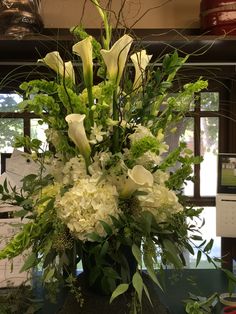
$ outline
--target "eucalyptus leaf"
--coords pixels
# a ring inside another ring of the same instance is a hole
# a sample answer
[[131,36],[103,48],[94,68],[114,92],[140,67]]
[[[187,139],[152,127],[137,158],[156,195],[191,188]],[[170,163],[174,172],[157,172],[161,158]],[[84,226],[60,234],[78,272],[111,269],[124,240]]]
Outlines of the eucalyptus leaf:
[[140,248],[134,243],[132,246],[132,252],[136,260],[141,267],[142,265],[142,254]]
[[137,292],[140,304],[142,303],[142,299],[143,285],[143,281],[141,276],[137,270],[133,276],[132,281],[133,286],[136,291]]
[[113,292],[110,299],[110,303],[116,298],[120,295],[124,293],[128,290],[129,286],[129,284],[125,283],[118,285],[114,291]]
[[162,287],[158,279],[157,280],[157,276],[154,269],[153,264],[152,258],[147,254],[145,254],[144,257],[144,263],[146,267],[148,274],[153,281],[154,282],[162,289]]
[[163,241],[163,245],[166,257],[167,255],[169,260],[169,261],[173,263],[176,268],[180,268],[184,265],[183,264],[179,256],[179,254],[178,250],[173,242],[168,239],[164,239]]

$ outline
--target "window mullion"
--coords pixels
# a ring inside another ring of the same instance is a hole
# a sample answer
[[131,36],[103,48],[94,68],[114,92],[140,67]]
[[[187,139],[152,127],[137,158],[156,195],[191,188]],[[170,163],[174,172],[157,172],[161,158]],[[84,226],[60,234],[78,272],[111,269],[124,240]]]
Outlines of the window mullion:
[[[201,147],[200,149],[201,141],[201,130],[200,111],[200,101],[198,100],[196,100],[195,112],[194,117],[194,155],[196,156],[200,156],[201,154]],[[200,198],[200,166],[199,164],[195,164],[194,167],[194,179],[195,177],[194,186],[194,198]]]

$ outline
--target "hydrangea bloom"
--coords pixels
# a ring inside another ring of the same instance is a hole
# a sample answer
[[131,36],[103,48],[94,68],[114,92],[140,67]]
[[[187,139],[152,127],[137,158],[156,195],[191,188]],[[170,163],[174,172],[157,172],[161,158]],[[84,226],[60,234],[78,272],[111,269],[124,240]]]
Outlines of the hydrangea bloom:
[[100,222],[102,220],[112,226],[110,215],[117,217],[119,212],[118,205],[118,195],[116,189],[116,187],[111,185],[106,182],[98,182],[91,177],[79,180],[72,188],[56,201],[56,205],[58,209],[58,215],[67,226],[72,233],[79,239],[83,241],[87,240],[87,235],[90,233],[95,232],[102,236],[106,235],[105,231]]

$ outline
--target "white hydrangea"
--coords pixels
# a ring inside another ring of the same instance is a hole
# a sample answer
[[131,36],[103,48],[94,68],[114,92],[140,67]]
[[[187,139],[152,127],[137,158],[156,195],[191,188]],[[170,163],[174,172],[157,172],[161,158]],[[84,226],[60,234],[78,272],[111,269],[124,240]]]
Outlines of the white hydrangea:
[[166,187],[158,184],[154,184],[152,188],[144,189],[147,194],[143,195],[139,195],[138,198],[141,207],[143,211],[147,211],[151,212],[154,216],[157,222],[158,223],[162,222],[166,222],[170,216],[183,210],[183,206],[178,202],[178,198],[174,192],[174,191],[170,190]]
[[149,151],[148,151],[143,154],[143,155],[136,159],[136,163],[140,165],[142,165],[148,169],[151,169],[156,166],[160,164],[162,160],[162,157],[153,152]]
[[82,178],[84,178],[88,176],[86,169],[86,166],[84,158],[81,156],[77,156],[79,157],[74,157],[72,158],[67,162],[62,170],[63,178],[62,180],[64,185],[71,185],[73,184]]
[[49,128],[45,130],[45,134],[47,138],[48,142],[50,142],[56,147],[58,147],[61,141],[61,137],[60,132],[52,128]]
[[93,158],[93,163],[89,166],[88,170],[89,170],[90,175],[97,177],[102,175],[106,164],[109,160],[111,157],[111,152],[99,152],[98,154],[97,152]]
[[170,175],[168,172],[160,171],[162,170],[158,170],[153,173],[154,181],[157,184],[161,185],[165,185],[165,182],[169,179]]
[[118,195],[115,187],[106,182],[101,182],[99,183],[91,177],[80,180],[67,192],[61,197],[56,200],[56,204],[59,218],[65,223],[74,236],[83,241],[90,240],[86,237],[88,233],[96,232],[101,236],[105,236],[106,234],[100,222],[100,220],[104,221],[110,225],[112,225],[112,221],[110,215],[117,217],[119,212],[118,205]]
[[55,181],[61,183],[63,180],[63,172],[62,172],[65,165],[61,159],[60,157],[58,158],[52,158],[51,160],[49,173],[53,176]]

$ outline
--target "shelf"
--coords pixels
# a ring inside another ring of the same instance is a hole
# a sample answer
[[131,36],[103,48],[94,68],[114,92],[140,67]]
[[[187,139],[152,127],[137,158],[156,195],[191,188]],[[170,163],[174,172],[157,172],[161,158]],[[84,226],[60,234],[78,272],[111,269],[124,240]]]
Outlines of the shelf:
[[[136,29],[135,34],[138,38],[142,38],[142,43],[149,53],[151,53],[155,56],[159,57],[176,49],[183,55],[188,54],[192,54],[188,62],[199,63],[229,63],[236,64],[236,36],[213,36],[201,34],[196,30],[187,32],[182,30],[168,30]],[[8,36],[0,36],[0,65],[29,64],[44,56],[48,52],[55,50],[59,51],[63,58],[70,58],[71,51],[71,47],[73,43],[73,37],[68,30],[62,29],[46,29],[43,34],[29,35],[19,40]],[[100,30],[91,29],[88,32],[95,36],[99,36]]]

